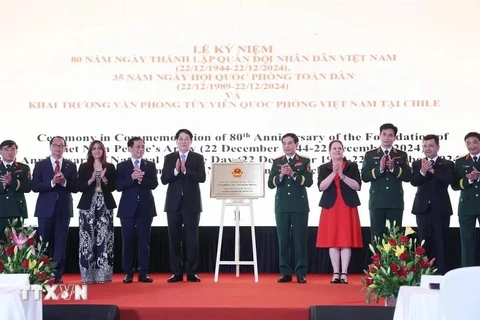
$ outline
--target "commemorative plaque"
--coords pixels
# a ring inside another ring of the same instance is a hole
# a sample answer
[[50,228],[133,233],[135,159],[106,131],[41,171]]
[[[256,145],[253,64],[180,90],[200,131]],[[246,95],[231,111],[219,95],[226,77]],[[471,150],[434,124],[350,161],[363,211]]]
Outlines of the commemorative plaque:
[[211,175],[210,197],[220,199],[250,199],[263,198],[265,193],[265,182],[264,163],[236,162],[232,162],[230,163],[213,163]]

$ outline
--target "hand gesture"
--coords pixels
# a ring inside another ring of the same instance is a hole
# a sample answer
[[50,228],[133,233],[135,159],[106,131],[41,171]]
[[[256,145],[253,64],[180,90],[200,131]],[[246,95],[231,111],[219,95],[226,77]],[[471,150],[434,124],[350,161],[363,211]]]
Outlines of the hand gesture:
[[424,174],[426,174],[432,167],[431,162],[426,159],[422,159],[421,162],[421,166],[420,171]]
[[184,161],[180,161],[180,170],[183,174],[184,173],[186,172],[186,168],[185,163]]
[[387,156],[385,155],[383,156],[382,157],[380,161],[380,171],[383,171],[381,172],[385,171],[386,166]]
[[177,172],[181,172],[181,160],[179,159],[177,159],[175,167],[177,171]]
[[479,176],[480,178],[480,172],[475,168],[477,167],[473,167],[473,170],[468,174],[466,176],[469,180],[474,181],[478,180]]
[[287,176],[291,176],[293,175],[293,171],[290,165],[286,164],[288,165],[285,165],[285,173]]
[[393,170],[394,168],[394,161],[390,156],[389,154],[386,161],[386,166],[387,166],[389,170]]
[[103,179],[104,179],[106,172],[107,169],[105,168],[103,168],[100,174],[100,178]]
[[286,166],[288,166],[288,165],[284,165],[281,167],[280,174],[280,178],[283,178],[286,174],[287,176],[287,173]]
[[11,174],[12,173],[8,172],[6,174],[0,177],[0,180],[4,187],[10,185],[12,180]]

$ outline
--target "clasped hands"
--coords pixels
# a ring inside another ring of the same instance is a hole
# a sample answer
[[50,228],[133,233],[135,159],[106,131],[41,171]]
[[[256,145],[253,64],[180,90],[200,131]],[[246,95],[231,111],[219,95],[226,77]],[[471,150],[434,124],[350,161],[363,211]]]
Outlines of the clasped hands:
[[54,185],[57,184],[63,184],[67,181],[66,180],[62,172],[59,172],[55,174],[52,180],[52,182]]
[[391,155],[383,155],[383,156],[380,161],[380,170],[381,172],[385,171],[385,168],[388,168],[388,170],[393,171],[394,167],[394,160],[389,156]]
[[432,173],[433,175],[434,171],[433,166],[431,162],[430,161],[426,159],[422,159],[421,162],[421,166],[420,170],[424,175],[428,172]]
[[142,182],[145,172],[141,170],[138,168],[134,168],[132,173],[131,176],[132,180],[137,180],[139,183]]
[[10,184],[12,180],[11,174],[12,173],[8,172],[7,173],[1,176],[0,177],[0,182],[2,183],[4,188],[9,185],[10,185]]
[[[107,180],[105,176],[107,168],[103,168],[100,172],[100,176],[101,180],[105,183],[107,183]],[[92,182],[96,180],[96,175],[98,171],[96,170],[94,170],[90,179],[89,180],[89,184],[94,183]]]
[[280,171],[280,178],[281,180],[284,176],[288,176],[292,177],[294,173],[294,172],[290,165],[288,164],[283,164]]
[[466,176],[470,181],[474,181],[478,180],[480,176],[480,172],[475,168],[477,167],[473,167],[473,170],[468,174],[466,174]]
[[176,168],[177,172],[181,172],[185,174],[186,170],[185,162],[180,160],[181,159],[177,159],[176,164]]

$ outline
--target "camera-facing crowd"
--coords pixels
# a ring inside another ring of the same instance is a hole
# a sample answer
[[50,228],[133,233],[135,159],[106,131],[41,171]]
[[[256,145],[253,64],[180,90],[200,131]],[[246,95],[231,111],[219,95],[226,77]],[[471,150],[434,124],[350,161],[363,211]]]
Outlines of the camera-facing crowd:
[[[55,283],[63,283],[62,277],[65,269],[67,233],[74,210],[72,193],[82,193],[79,202],[79,261],[82,284],[111,282],[113,273],[113,251],[114,245],[113,222],[115,209],[120,220],[122,233],[122,268],[124,275],[123,283],[132,283],[136,272],[139,282],[150,283],[154,280],[149,276],[150,248],[150,232],[153,219],[157,214],[153,193],[159,184],[155,162],[144,159],[145,143],[141,137],[133,137],[126,142],[131,158],[119,163],[115,166],[107,161],[106,148],[100,140],[90,142],[86,161],[79,166],[63,157],[66,146],[64,137],[56,136],[49,141],[51,156],[35,163],[32,175],[28,165],[16,161],[18,146],[14,140],[5,140],[0,145],[0,230],[4,230],[13,219],[29,217],[24,193],[32,192],[38,193],[34,215],[38,220],[38,233],[55,265]],[[468,153],[453,162],[439,156],[439,136],[432,134],[423,137],[423,150],[425,157],[410,164],[407,152],[392,148],[399,129],[388,122],[379,127],[380,146],[366,153],[361,167],[345,157],[343,143],[337,139],[329,143],[330,160],[318,168],[317,187],[322,194],[319,203],[321,210],[316,246],[320,248],[328,248],[333,271],[331,283],[348,284],[348,271],[352,248],[364,248],[358,210],[361,204],[357,193],[364,182],[370,184],[368,209],[370,213],[371,239],[384,235],[387,219],[402,227],[403,213],[405,209],[403,183],[409,183],[417,189],[411,211],[416,217],[419,241],[423,241],[428,254],[434,256],[439,275],[445,273],[446,245],[450,218],[453,213],[448,188],[460,191],[458,210],[461,239],[461,266],[475,266],[475,245],[476,221],[480,219],[480,134],[476,132],[467,133],[464,139]],[[164,185],[168,185],[164,208],[167,216],[171,275],[167,282],[172,283],[182,281],[200,282],[198,274],[198,231],[202,207],[200,184],[206,181],[205,160],[201,154],[191,151],[193,134],[188,129],[180,129],[175,136],[178,150],[165,156],[160,181]],[[268,187],[275,190],[274,207],[279,249],[280,283],[291,282],[295,274],[298,283],[307,283],[307,236],[309,208],[307,189],[314,184],[310,158],[298,154],[299,139],[293,132],[282,136],[283,155],[274,160],[268,178]],[[121,192],[118,208],[112,192]],[[291,264],[291,240],[294,245],[294,265]]]

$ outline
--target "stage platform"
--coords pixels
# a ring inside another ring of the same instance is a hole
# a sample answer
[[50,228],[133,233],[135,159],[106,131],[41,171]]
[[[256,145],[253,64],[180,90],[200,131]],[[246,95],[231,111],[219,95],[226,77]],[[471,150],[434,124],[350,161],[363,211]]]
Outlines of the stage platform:
[[[155,282],[149,284],[136,282],[129,284],[122,284],[123,274],[114,274],[113,283],[88,285],[88,300],[84,301],[64,300],[43,302],[50,313],[59,305],[73,304],[68,314],[72,315],[74,304],[76,308],[91,305],[116,305],[120,309],[120,320],[167,319],[171,320],[198,319],[226,319],[230,320],[245,319],[251,320],[262,319],[288,320],[295,319],[301,320],[316,319],[354,320],[373,319],[382,320],[384,314],[390,315],[384,319],[392,319],[393,310],[386,311],[382,301],[378,304],[366,305],[364,292],[360,292],[362,285],[359,275],[350,275],[348,285],[330,284],[331,275],[308,275],[308,284],[298,284],[295,279],[290,283],[277,283],[278,274],[260,274],[258,283],[254,282],[253,274],[240,274],[239,278],[229,273],[219,275],[219,281],[215,283],[213,274],[198,274],[202,279],[201,283],[182,282],[169,284],[166,281],[170,274],[150,274]],[[80,275],[64,275],[64,284],[80,284]],[[338,307],[343,307],[345,317],[339,316]],[[334,306],[338,309],[322,309],[322,306]],[[312,305],[319,308],[311,309]]]

